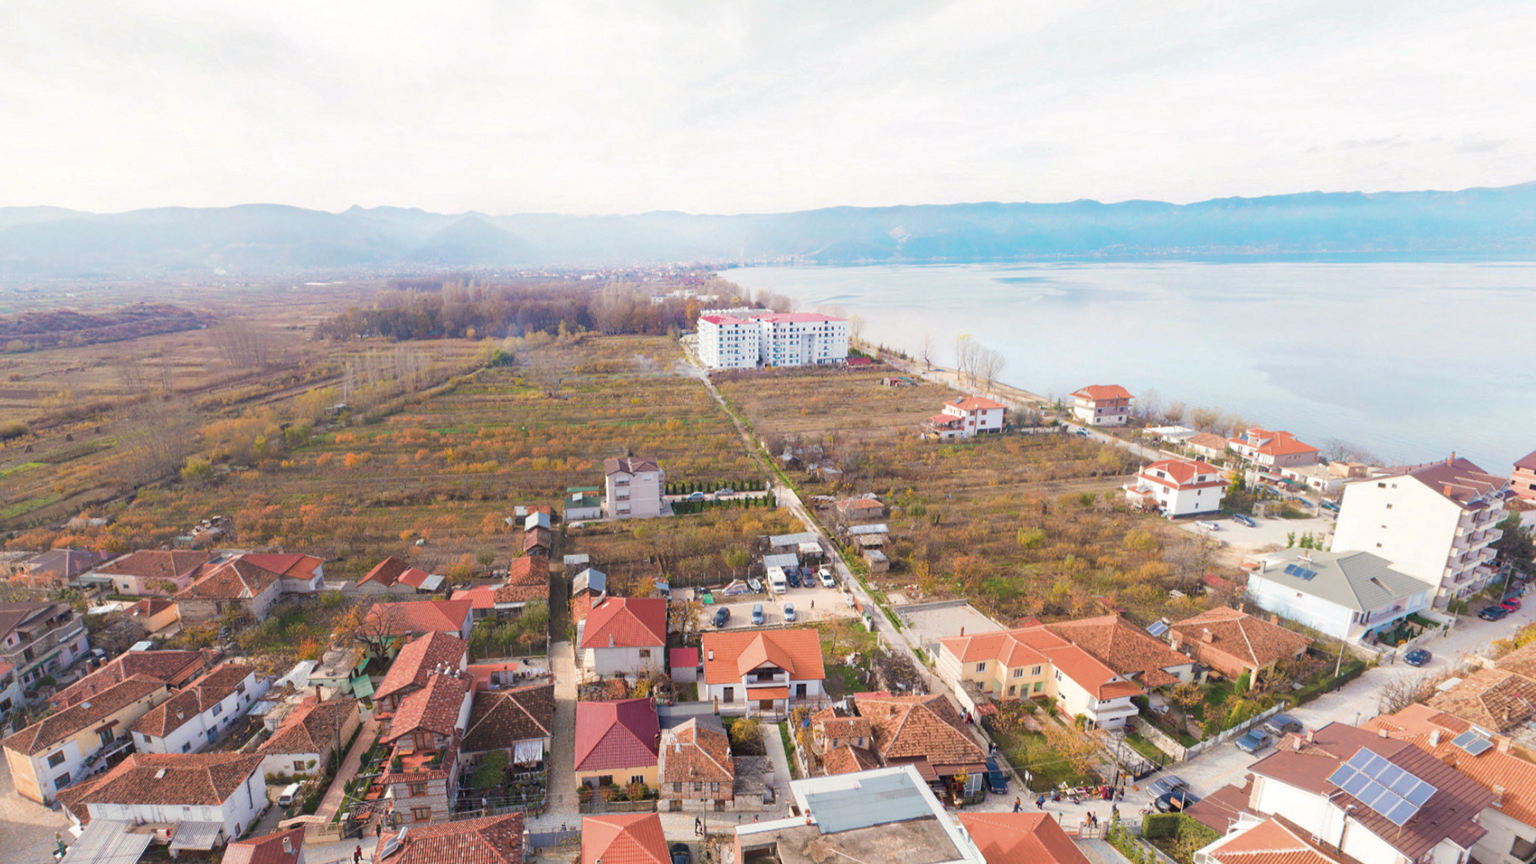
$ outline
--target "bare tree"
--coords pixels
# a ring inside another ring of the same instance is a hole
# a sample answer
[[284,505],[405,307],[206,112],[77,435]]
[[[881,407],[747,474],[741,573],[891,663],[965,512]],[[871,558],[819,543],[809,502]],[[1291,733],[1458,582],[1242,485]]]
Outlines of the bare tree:
[[974,359],[977,343],[967,334],[963,334],[956,338],[955,347],[955,364],[957,380],[963,382],[971,376],[974,366]]
[[192,449],[196,434],[195,418],[189,407],[183,400],[175,398],[156,398],[131,406],[117,424],[117,439],[119,482],[127,489],[160,479],[176,471]]
[[1136,411],[1149,422],[1156,420],[1162,412],[1161,399],[1160,395],[1155,388],[1147,388],[1136,400]]
[[230,320],[210,332],[215,348],[228,365],[236,369],[264,369],[269,363],[270,344],[269,331],[254,327],[245,320]]
[[986,390],[991,391],[1006,365],[1006,361],[1001,351],[991,348],[979,347],[975,355],[975,361],[976,373],[985,383]]
[[1448,671],[1440,672],[1423,672],[1416,675],[1405,675],[1389,680],[1378,689],[1379,709],[1380,714],[1393,714],[1412,704],[1426,700],[1435,694],[1437,686],[1452,674]]
[[932,359],[934,346],[932,334],[925,334],[921,343],[919,351],[920,358],[925,365],[927,369],[931,371],[933,366]]
[[1172,401],[1164,411],[1164,416],[1169,423],[1176,424],[1182,423],[1184,419],[1187,408],[1182,401]]
[[854,314],[848,317],[848,323],[850,338],[850,342],[856,344],[862,342],[863,335],[867,324],[866,320],[860,315]]

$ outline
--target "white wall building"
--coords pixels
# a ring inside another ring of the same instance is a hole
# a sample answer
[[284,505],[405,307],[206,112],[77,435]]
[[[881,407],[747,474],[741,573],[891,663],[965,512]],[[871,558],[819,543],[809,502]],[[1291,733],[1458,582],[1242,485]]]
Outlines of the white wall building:
[[1509,493],[1509,478],[1486,473],[1470,461],[1453,455],[1450,459],[1414,467],[1395,474],[1353,481],[1345,487],[1332,545],[1333,551],[1367,551],[1390,560],[1394,569],[1437,586],[1436,606],[1444,606],[1450,599],[1466,597],[1486,586],[1496,574],[1493,562],[1497,551],[1490,545],[1503,535],[1496,526],[1507,516],[1504,500]]
[[1329,552],[1294,548],[1260,557],[1260,568],[1248,574],[1247,594],[1259,607],[1339,639],[1358,642],[1370,633],[1391,630],[1402,618],[1430,607],[1436,587],[1392,568],[1385,558],[1365,552]]
[[1073,415],[1081,422],[1088,425],[1111,426],[1122,426],[1126,424],[1129,415],[1131,395],[1125,388],[1118,385],[1091,385],[1071,394]]
[[930,418],[925,425],[925,431],[943,440],[957,438],[966,439],[980,435],[1003,432],[1006,406],[989,399],[971,396],[957,399],[944,405],[942,413]]
[[1171,518],[1219,511],[1227,485],[1215,467],[1202,461],[1189,462],[1170,459],[1152,463],[1141,470],[1133,483],[1124,486],[1128,502],[1146,507],[1154,506],[1162,513]]
[[189,753],[198,751],[217,740],[233,723],[247,714],[253,704],[264,696],[270,687],[271,679],[250,665],[229,663],[207,673],[140,717],[130,728],[137,751],[143,753]]
[[668,513],[664,500],[666,475],[655,458],[622,457],[605,459],[605,492],[604,507],[609,518],[653,518]]
[[178,834],[198,823],[217,826],[223,835],[217,845],[237,838],[257,820],[267,807],[266,786],[258,769],[263,757],[236,753],[203,754],[133,754],[110,771],[59,796],[75,822],[102,819],[126,822],[182,824]]
[[725,315],[703,315],[697,320],[699,358],[708,369],[755,369],[759,364],[763,328],[757,321]]
[[714,702],[719,714],[780,716],[798,704],[823,702],[824,671],[818,630],[793,630],[714,632],[704,634],[701,649],[704,654],[704,685],[700,690],[700,699]]
[[754,368],[761,366],[796,366],[833,364],[846,360],[849,346],[848,320],[815,313],[776,313],[758,310],[730,310],[730,314],[701,315],[698,322],[698,349],[701,362],[711,369]]

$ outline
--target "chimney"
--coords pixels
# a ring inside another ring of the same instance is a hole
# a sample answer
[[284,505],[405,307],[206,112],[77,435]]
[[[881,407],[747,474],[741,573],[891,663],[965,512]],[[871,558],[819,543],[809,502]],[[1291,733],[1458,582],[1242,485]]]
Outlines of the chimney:
[[1511,748],[1512,739],[1506,736],[1498,740],[1497,747],[1498,751],[1502,753],[1508,753]]
[[1306,742],[1310,744],[1314,742],[1315,730],[1309,729],[1306,732],[1305,738]]
[[1202,628],[1202,632],[1201,639],[1203,643],[1209,644],[1213,643],[1214,638],[1213,635],[1208,628]]
[[1271,624],[1279,626],[1279,618],[1277,614],[1271,614],[1269,620]]
[[292,854],[293,852],[290,836],[285,836],[282,838],[283,854]]
[[1385,739],[1389,737],[1387,729],[1385,725],[1380,725],[1377,731],[1378,737]]
[[1292,736],[1291,740],[1292,742],[1292,750],[1296,752],[1300,751],[1304,740],[1299,736]]
[[1453,497],[1454,487],[1448,483],[1443,485],[1443,491],[1445,496],[1449,497]]
[[609,647],[614,649],[615,645],[615,635],[611,633],[609,641]]
[[714,653],[713,649],[709,649],[707,653],[707,659],[712,662],[714,659]]
[[1451,451],[1450,455],[1446,462],[1447,465],[1452,465],[1456,459],[1456,455],[1455,451]]
[[1431,731],[1429,739],[1429,744],[1431,748],[1438,747],[1440,739],[1440,731],[1437,729]]
[[1491,787],[1491,791],[1494,797],[1493,806],[1502,808],[1503,800],[1506,791],[1504,786],[1500,785],[1495,785]]
[[959,631],[959,636],[964,636],[965,634],[965,628],[962,624]]

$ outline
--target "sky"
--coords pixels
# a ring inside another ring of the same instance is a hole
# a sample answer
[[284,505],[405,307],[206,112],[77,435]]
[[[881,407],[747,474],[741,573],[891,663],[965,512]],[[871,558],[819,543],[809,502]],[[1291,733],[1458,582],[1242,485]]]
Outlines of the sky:
[[1308,191],[1455,189],[1536,181],[1536,63],[1530,59],[1536,3],[1348,0],[1239,2],[1028,0],[932,2],[576,2],[194,0],[8,0],[0,5],[0,206],[48,205],[107,212],[157,206],[218,206],[264,201],[330,210],[385,205],[493,213],[778,212],[839,205],[1151,199],[1179,202]]

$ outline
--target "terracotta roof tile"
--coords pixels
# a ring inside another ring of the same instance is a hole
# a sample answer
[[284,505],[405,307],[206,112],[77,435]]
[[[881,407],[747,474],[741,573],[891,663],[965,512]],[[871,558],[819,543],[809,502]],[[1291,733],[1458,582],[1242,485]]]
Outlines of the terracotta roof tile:
[[128,706],[167,689],[163,682],[145,676],[134,676],[70,707],[44,718],[2,740],[4,747],[22,754],[35,755],[63,740],[98,723]]
[[1483,668],[1465,677],[1452,688],[1437,693],[1426,703],[1433,709],[1499,732],[1505,732],[1523,724],[1536,715],[1536,681],[1500,668]]
[[620,814],[583,817],[581,826],[582,844],[582,864],[659,864],[669,864],[668,848],[659,816],[655,813],[643,814]]
[[828,751],[823,757],[823,771],[828,775],[852,773],[880,768],[878,757],[868,749],[845,745]]
[[446,601],[414,601],[387,603],[375,603],[367,617],[384,616],[384,628],[388,635],[422,634],[435,631],[458,632],[470,616],[472,605],[469,600],[450,600]]
[[459,670],[467,662],[469,649],[468,643],[444,631],[434,631],[408,642],[399,652],[375,693],[374,700],[378,701],[392,695],[424,686],[429,676],[437,669],[445,666],[453,670]]
[[313,696],[287,715],[272,736],[258,747],[258,751],[266,754],[317,753],[336,745],[339,730],[345,727],[349,717],[357,711],[358,701],[350,698],[316,702]]
[[1422,704],[1414,704],[1392,715],[1378,716],[1365,725],[1370,730],[1386,729],[1390,737],[1407,741],[1484,786],[1502,788],[1503,795],[1497,806],[1502,813],[1528,825],[1536,826],[1536,765],[1505,750],[1509,742],[1507,738],[1476,756],[1452,743],[1455,737],[1471,728],[1466,722]]
[[1096,401],[1112,399],[1131,399],[1131,394],[1124,387],[1117,385],[1090,385],[1072,393],[1073,397],[1081,396]]
[[418,729],[449,737],[453,735],[466,697],[471,693],[472,679],[458,674],[432,675],[423,688],[407,695],[394,715],[383,741],[392,742]]
[[724,684],[742,681],[744,673],[741,660],[756,658],[756,663],[745,668],[750,669],[763,662],[773,662],[781,668],[790,669],[792,679],[798,681],[822,680],[825,676],[819,631],[807,629],[786,629],[788,630],[708,632],[702,636],[702,646],[705,656],[705,682],[711,684]]
[[1311,640],[1305,636],[1264,620],[1224,606],[1218,606],[1191,618],[1172,624],[1170,630],[1183,643],[1189,645],[1197,651],[1203,642],[1204,631],[1209,630],[1213,639],[1206,644],[1240,660],[1246,664],[1262,667],[1281,659],[1292,656],[1309,645]]
[[575,729],[575,770],[582,771],[643,767],[657,764],[657,744],[659,736],[659,722],[656,710],[646,698],[604,702],[578,702]]
[[868,720],[873,736],[873,749],[887,765],[895,760],[924,759],[941,774],[951,773],[961,767],[984,762],[986,754],[965,730],[963,720],[943,695],[897,697],[882,693],[855,694],[855,705],[861,718]]
[[1356,864],[1355,860],[1313,842],[1292,823],[1282,817],[1273,817],[1239,834],[1235,834],[1218,841],[1209,851],[1212,858],[1221,864]]
[[735,771],[727,735],[718,718],[711,715],[707,718],[693,718],[674,728],[663,731],[658,758],[659,778],[662,783],[685,782],[714,782],[734,784]]
[[[301,857],[305,828],[300,827],[243,840],[233,841],[227,844],[221,864],[297,864]],[[286,850],[283,840],[288,840]]]
[[663,598],[638,598],[600,597],[592,599],[583,631],[581,649],[617,647],[657,647],[666,645],[667,600]]
[[1495,666],[1497,669],[1521,675],[1527,678],[1536,679],[1536,642],[1532,642],[1511,652],[1496,662]]
[[68,707],[136,675],[152,679],[174,686],[179,686],[210,667],[219,653],[213,649],[198,650],[163,650],[126,652],[58,693],[50,701],[57,708]]
[[474,694],[470,718],[462,746],[463,751],[468,753],[510,748],[518,741],[550,737],[552,732],[555,704],[553,683],[502,690],[481,690]]
[[1178,679],[1163,670],[1169,667],[1192,664],[1193,660],[1115,615],[1047,624],[1049,629],[1086,651],[1121,675],[1135,678],[1147,686],[1156,687],[1176,683]]
[[376,860],[377,864],[520,864],[524,861],[523,838],[524,824],[521,812],[508,815],[408,827],[398,832],[386,831],[380,836],[380,849],[404,833],[405,839],[394,852]]
[[87,805],[91,803],[136,804],[184,806],[218,806],[231,797],[259,769],[263,756],[234,753],[179,754],[135,753],[104,774],[60,791],[58,798],[82,823],[89,820]]
[[204,575],[188,587],[175,595],[178,600],[228,600],[253,598],[282,579],[280,575],[243,559],[235,559],[218,565],[204,565],[203,571]]
[[1090,864],[1089,859],[1081,852],[1051,815],[1046,813],[989,813],[961,812],[958,818],[988,864]]
[[391,556],[386,558],[378,564],[366,575],[358,581],[358,585],[371,582],[386,587],[394,586],[400,575],[412,567],[408,563],[398,558]]
[[323,566],[324,560],[314,556],[300,553],[244,553],[239,557],[265,569],[278,573],[285,578],[307,580],[313,578],[315,570]]
[[162,738],[189,722],[233,693],[240,684],[257,671],[255,667],[243,664],[226,663],[193,682],[141,716],[129,729],[150,737]]
[[172,579],[187,575],[204,564],[212,557],[211,553],[185,550],[138,550],[97,568],[96,573],[104,575],[124,575],[136,577],[143,580]]
[[494,599],[496,603],[507,603],[526,602],[537,599],[548,599],[550,587],[550,576],[546,560],[542,558],[525,556],[513,560],[509,567],[506,582],[494,588]]

